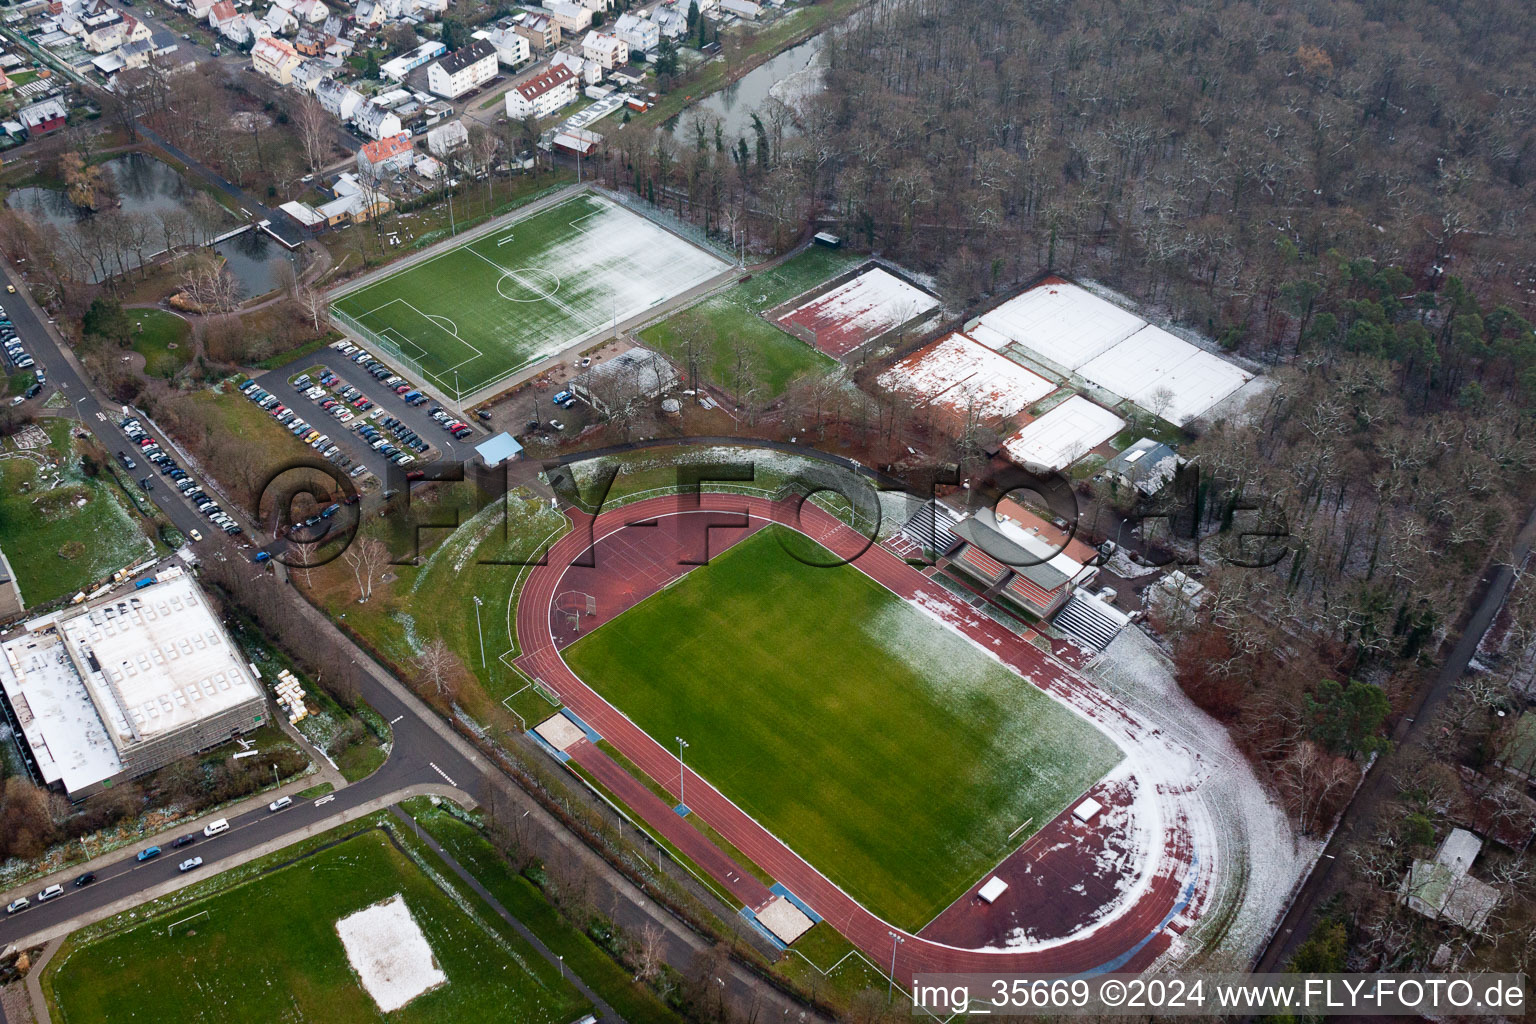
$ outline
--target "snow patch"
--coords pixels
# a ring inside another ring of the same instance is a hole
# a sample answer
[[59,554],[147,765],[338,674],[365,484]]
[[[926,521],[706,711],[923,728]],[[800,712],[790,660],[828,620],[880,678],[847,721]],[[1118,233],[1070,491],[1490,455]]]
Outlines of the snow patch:
[[339,920],[335,926],[345,948],[348,958],[363,987],[383,1012],[391,1012],[404,1006],[419,996],[446,983],[447,977],[441,969],[423,933],[400,894],[396,895]]

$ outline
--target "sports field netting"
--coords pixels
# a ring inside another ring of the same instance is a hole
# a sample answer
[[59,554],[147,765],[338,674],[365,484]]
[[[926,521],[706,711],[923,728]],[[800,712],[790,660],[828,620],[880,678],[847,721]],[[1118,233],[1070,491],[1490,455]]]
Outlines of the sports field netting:
[[520,220],[512,221],[463,245],[445,251],[335,299],[332,306],[342,322],[358,326],[367,339],[395,351],[444,391],[461,397],[504,378],[712,278],[726,268],[727,263],[603,197],[588,192]]
[[1106,735],[960,636],[852,567],[813,568],[784,554],[778,538],[804,539],[769,526],[566,648],[565,659],[583,680],[657,740],[688,739],[688,765],[833,881],[881,918],[910,929],[921,927],[1115,765],[1121,752]]

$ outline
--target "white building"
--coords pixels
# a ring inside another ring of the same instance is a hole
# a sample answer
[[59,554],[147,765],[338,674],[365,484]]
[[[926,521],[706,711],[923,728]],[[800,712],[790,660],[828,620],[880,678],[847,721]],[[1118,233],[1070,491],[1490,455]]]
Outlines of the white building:
[[468,134],[466,126],[458,119],[437,126],[426,133],[426,145],[429,152],[436,157],[446,157],[468,144]]
[[598,62],[606,72],[629,62],[629,48],[623,40],[613,35],[593,31],[587,33],[582,42],[582,55],[585,59]]
[[477,33],[477,38],[483,39],[495,48],[497,60],[501,65],[508,67],[517,67],[527,62],[531,56],[531,46],[528,38],[511,29],[494,28]]
[[589,29],[592,23],[592,11],[568,0],[544,0],[543,6],[548,12],[550,19],[563,35],[575,36]]
[[324,109],[333,116],[343,121],[351,119],[364,101],[364,97],[351,87],[331,79],[326,79],[318,83],[315,90],[316,97]]
[[379,69],[382,77],[399,83],[411,71],[426,64],[435,58],[447,52],[445,44],[437,41],[430,41],[421,44],[412,51],[385,62]]
[[614,27],[614,34],[632,50],[646,52],[656,49],[660,40],[660,30],[657,24],[649,18],[635,13],[626,13],[619,16]]
[[563,50],[555,52],[550,59],[551,67],[562,66],[568,69],[579,78],[583,85],[591,86],[600,82],[603,77],[603,68],[597,61],[584,59],[579,55]]
[[448,54],[428,67],[428,87],[433,94],[449,99],[455,99],[479,88],[496,77],[498,62],[497,48],[485,40],[477,40]]
[[579,79],[569,68],[556,65],[508,90],[505,103],[508,116],[519,119],[530,116],[538,118],[546,117],[572,102],[578,97]]
[[266,697],[240,650],[231,641],[211,605],[191,576],[171,567],[148,579],[155,581],[27,622],[22,631],[0,642],[0,681],[44,782],[79,798],[118,780],[134,777],[263,725],[267,715]]
[[353,120],[359,130],[374,140],[384,139],[398,135],[402,129],[400,118],[392,112],[369,101],[359,105],[354,112]]

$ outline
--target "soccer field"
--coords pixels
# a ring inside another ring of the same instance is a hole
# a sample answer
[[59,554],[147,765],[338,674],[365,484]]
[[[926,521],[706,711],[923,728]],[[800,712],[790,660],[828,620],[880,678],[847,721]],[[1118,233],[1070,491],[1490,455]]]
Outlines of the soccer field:
[[689,765],[834,882],[883,919],[912,930],[922,926],[1117,763],[1121,752],[1106,735],[953,632],[850,566],[815,569],[785,555],[777,540],[782,528],[770,526],[567,648],[565,658],[580,677],[656,739],[687,738]]
[[712,278],[729,264],[599,195],[586,192],[421,261],[335,299],[332,308],[396,346],[446,393],[464,396],[508,376]]

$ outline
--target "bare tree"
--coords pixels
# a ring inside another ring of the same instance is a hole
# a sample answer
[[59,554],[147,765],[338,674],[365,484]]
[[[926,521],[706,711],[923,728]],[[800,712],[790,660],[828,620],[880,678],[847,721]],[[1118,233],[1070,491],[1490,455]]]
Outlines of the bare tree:
[[440,696],[450,695],[453,689],[454,676],[457,659],[446,643],[440,638],[433,638],[427,642],[414,661],[432,692]]
[[329,134],[332,129],[331,116],[313,95],[304,94],[290,112],[290,119],[297,129],[304,151],[307,166],[311,172],[319,170],[330,151]]
[[376,537],[362,536],[349,546],[342,558],[353,571],[358,593],[358,603],[364,603],[371,598],[373,589],[379,575],[388,563],[389,555],[387,546]]

